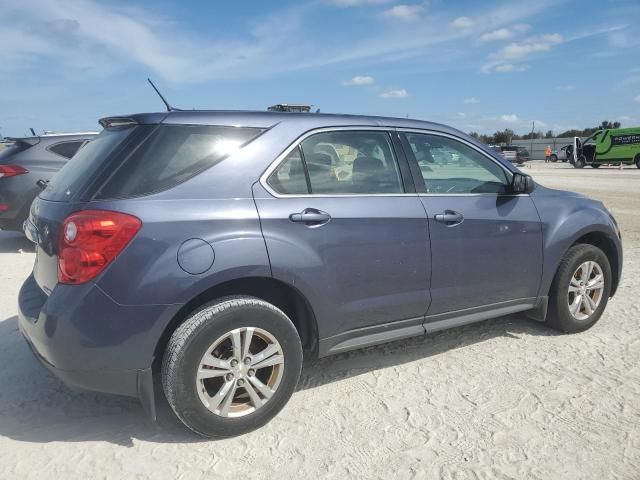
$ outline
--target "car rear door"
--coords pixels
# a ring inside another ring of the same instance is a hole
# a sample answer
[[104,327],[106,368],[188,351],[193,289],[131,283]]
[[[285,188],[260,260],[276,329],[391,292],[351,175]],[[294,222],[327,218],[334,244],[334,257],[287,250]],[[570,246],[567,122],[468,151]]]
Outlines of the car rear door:
[[321,355],[384,341],[423,333],[422,323],[430,300],[428,288],[430,268],[428,225],[424,209],[412,188],[408,167],[403,158],[396,155],[389,132],[379,129],[333,129],[306,135],[299,144],[292,145],[253,188],[274,277],[296,287],[312,304],[319,331]]
[[[542,273],[542,241],[541,222],[530,195],[513,195],[509,193],[510,172],[486,152],[460,138],[436,132],[404,132],[400,134],[416,180],[416,186],[428,216],[432,258],[431,291],[432,302],[427,315],[427,321],[440,319],[439,315],[460,313],[470,309],[491,309],[535,303]],[[429,148],[437,161],[425,161],[419,154]]]

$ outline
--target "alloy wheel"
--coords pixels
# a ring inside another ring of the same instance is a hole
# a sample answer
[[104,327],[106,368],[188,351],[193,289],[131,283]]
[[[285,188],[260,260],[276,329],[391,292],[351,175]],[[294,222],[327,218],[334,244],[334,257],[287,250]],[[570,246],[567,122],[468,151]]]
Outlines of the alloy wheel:
[[605,278],[602,269],[598,263],[594,261],[586,261],[579,266],[572,275],[568,289],[567,300],[570,314],[577,320],[588,320],[596,310],[602,301],[605,284]]
[[200,362],[196,377],[196,386],[200,399],[207,409],[217,415],[224,417],[241,417],[254,412],[262,407],[275,393],[282,379],[284,370],[284,354],[281,346],[274,336],[265,330],[254,327],[243,327],[231,331],[216,339],[206,351]]

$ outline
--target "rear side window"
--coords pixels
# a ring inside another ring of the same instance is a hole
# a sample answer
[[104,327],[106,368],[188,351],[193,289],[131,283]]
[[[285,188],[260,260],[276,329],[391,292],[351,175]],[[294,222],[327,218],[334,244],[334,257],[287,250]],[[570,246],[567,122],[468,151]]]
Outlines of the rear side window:
[[159,125],[133,149],[128,151],[128,155],[116,164],[112,173],[97,193],[96,198],[119,198],[139,196],[153,193],[168,189],[215,165],[259,135],[263,129],[223,126],[203,126]]
[[83,141],[71,141],[67,142],[62,142],[52,145],[47,149],[54,153],[69,159],[74,156],[83,143]]
[[395,157],[388,133],[379,131],[350,131],[321,132],[307,138],[293,150],[268,179],[268,184],[279,194],[295,194],[308,193],[320,195],[333,194],[395,194],[404,192],[398,164]]
[[308,194],[308,187],[305,172],[299,145],[288,154],[286,158],[274,173],[268,178],[268,184],[277,192],[281,194]]

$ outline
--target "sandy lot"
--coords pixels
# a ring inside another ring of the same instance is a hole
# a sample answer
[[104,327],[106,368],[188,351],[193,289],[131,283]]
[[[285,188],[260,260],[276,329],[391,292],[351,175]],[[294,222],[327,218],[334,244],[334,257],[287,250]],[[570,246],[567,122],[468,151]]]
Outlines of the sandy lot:
[[623,232],[626,254],[623,283],[600,322],[590,331],[576,335],[560,335],[517,314],[413,340],[398,342],[308,363],[304,369],[299,389],[283,412],[265,428],[239,438],[212,442],[196,438],[175,422],[162,404],[160,424],[148,422],[136,400],[68,390],[37,363],[17,331],[15,303],[19,287],[30,271],[34,254],[27,241],[9,233],[0,234],[0,479],[143,478],[337,478],[551,479],[640,478],[640,308],[636,278],[640,278],[640,170],[607,168],[576,170],[566,165],[535,163],[525,170],[546,186],[576,190],[603,201],[617,217]]

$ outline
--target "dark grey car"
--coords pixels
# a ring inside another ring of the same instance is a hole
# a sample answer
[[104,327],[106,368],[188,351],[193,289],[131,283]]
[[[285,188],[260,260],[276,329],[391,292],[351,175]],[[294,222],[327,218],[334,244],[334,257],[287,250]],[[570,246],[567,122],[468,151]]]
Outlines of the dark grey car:
[[614,219],[601,203],[577,194],[543,188],[493,151],[461,132],[443,125],[404,119],[320,114],[177,111],[102,119],[103,132],[66,165],[34,202],[25,232],[38,246],[34,271],[19,292],[20,328],[39,359],[65,382],[78,387],[138,397],[155,417],[154,375],[161,376],[164,393],[175,413],[188,427],[204,436],[236,435],[261,426],[277,414],[295,390],[304,356],[324,356],[519,312],[566,332],[581,332],[596,323],[618,286],[622,267],[621,236]]
[[42,189],[38,185],[39,180],[42,185],[51,179],[84,144],[95,137],[98,133],[75,133],[73,134],[51,134],[39,136],[7,139],[8,143],[0,152],[0,229],[7,230],[22,231],[23,223],[29,213],[29,208],[33,200]]

